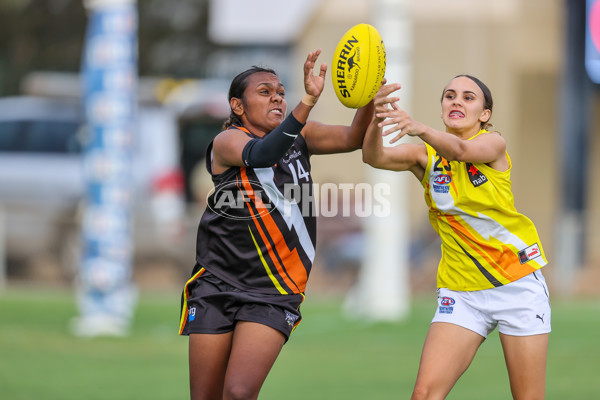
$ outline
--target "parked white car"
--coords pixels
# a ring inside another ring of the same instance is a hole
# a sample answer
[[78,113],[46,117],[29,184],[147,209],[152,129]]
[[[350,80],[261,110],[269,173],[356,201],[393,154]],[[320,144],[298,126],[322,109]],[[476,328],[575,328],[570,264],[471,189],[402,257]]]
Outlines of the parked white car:
[[[56,257],[67,273],[73,272],[79,261],[79,229],[85,189],[82,146],[84,140],[82,126],[83,120],[81,103],[74,99],[19,96],[0,98],[0,209],[5,221],[5,252],[9,271],[35,258]],[[184,183],[179,161],[180,149],[176,118],[170,110],[156,106],[140,106],[138,112],[138,127],[134,137],[133,172],[134,201],[132,206],[134,250],[135,256],[168,256],[192,262],[177,250],[177,243],[183,233],[183,220],[185,212]]]

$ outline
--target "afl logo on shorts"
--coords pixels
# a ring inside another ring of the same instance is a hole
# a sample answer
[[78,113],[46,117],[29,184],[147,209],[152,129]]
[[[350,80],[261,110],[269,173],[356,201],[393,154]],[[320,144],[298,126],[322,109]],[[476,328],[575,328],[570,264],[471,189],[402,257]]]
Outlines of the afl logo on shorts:
[[446,185],[450,183],[451,182],[451,178],[449,175],[445,174],[439,174],[441,175],[437,175],[433,180],[434,183],[438,185]]
[[440,300],[440,305],[445,306],[451,306],[455,304],[455,300],[453,298],[447,297],[442,297]]
[[442,314],[452,314],[453,312],[455,301],[453,298],[444,296],[444,297],[439,298],[439,302],[440,304],[439,309],[439,313]]

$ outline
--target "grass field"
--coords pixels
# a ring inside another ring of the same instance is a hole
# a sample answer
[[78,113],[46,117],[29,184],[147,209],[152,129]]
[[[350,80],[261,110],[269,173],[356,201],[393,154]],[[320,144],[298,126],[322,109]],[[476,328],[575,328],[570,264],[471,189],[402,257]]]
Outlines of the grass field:
[[[177,336],[179,293],[142,293],[132,333],[129,338],[107,338],[83,339],[70,336],[67,322],[77,314],[72,293],[62,290],[8,288],[0,293],[0,400],[135,399],[188,399],[187,362],[187,339]],[[377,399],[408,399],[415,379],[421,347],[433,309],[432,299],[414,299],[410,316],[405,322],[390,324],[372,324],[344,319],[340,312],[340,300],[308,298],[303,307],[304,320],[285,347],[262,390],[260,399]],[[600,398],[600,299],[583,301],[554,301],[548,365],[547,399],[591,400]],[[481,399],[491,400],[511,398],[498,335],[494,333],[484,343],[470,368],[447,398],[458,400]]]

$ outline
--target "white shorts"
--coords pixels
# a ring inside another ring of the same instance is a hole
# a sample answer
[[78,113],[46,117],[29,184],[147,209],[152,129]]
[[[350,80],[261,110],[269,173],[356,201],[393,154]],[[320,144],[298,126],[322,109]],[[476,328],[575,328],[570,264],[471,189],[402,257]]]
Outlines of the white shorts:
[[484,338],[498,326],[498,331],[503,334],[517,336],[526,336],[549,333],[551,329],[551,310],[547,286],[542,273],[538,270],[516,281],[506,285],[489,289],[476,291],[455,291],[443,288],[438,289],[438,306],[432,322],[445,322],[455,324],[476,332]]

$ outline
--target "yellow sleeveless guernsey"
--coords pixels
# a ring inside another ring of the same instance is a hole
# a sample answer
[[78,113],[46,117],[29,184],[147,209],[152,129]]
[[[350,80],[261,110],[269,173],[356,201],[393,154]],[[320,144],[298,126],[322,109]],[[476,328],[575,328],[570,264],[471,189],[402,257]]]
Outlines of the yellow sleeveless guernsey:
[[[424,176],[421,183],[425,190],[425,200],[429,208],[429,218],[433,227],[441,237],[441,249],[442,255],[437,274],[437,287],[461,291],[472,291],[501,286],[514,281],[546,265],[547,261],[536,229],[532,221],[515,210],[510,178],[512,164],[507,152],[509,167],[507,171],[501,172],[483,164],[454,161],[449,162],[439,155],[435,149],[426,143],[428,160]],[[490,132],[481,129],[474,137]]]

